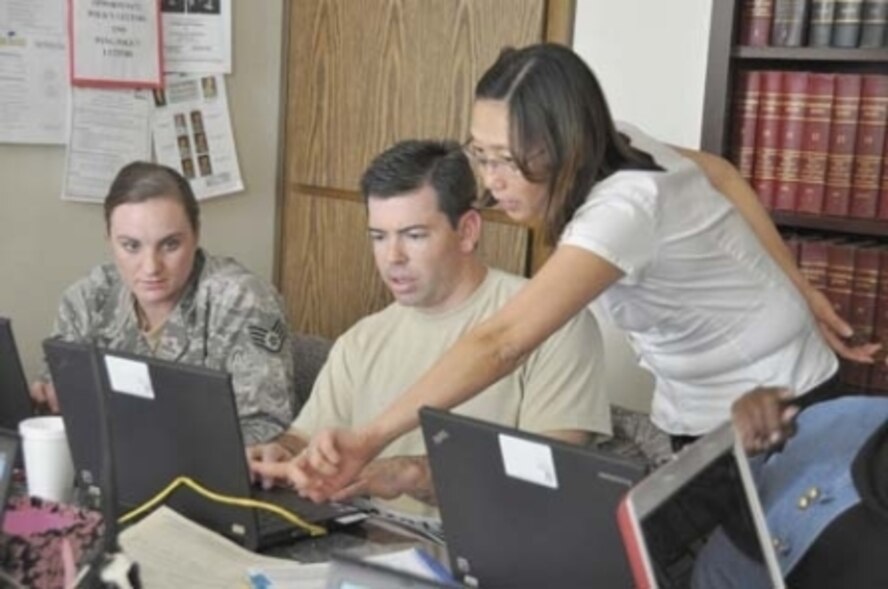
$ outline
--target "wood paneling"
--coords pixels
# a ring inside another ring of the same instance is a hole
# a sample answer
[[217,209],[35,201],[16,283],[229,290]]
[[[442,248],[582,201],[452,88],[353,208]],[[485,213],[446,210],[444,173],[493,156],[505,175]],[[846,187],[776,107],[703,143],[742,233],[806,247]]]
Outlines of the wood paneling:
[[521,275],[527,275],[528,265],[527,255],[530,237],[530,231],[526,228],[508,221],[503,214],[492,214],[485,212],[483,216],[482,236],[478,251],[481,258],[490,266]]
[[524,45],[541,40],[545,3],[537,0],[295,0],[291,15],[290,42],[290,68],[287,135],[294,140],[288,147],[287,167],[290,182],[355,190],[361,173],[372,157],[395,141],[407,138],[465,138],[474,84],[504,45]]
[[376,272],[367,240],[366,217],[363,202],[292,192],[285,203],[284,233],[287,237],[284,243],[281,270],[281,290],[287,304],[292,329],[333,338],[343,332],[359,318],[381,308],[390,301],[387,290]]
[[[398,140],[410,138],[445,138],[461,140],[467,135],[474,84],[505,45],[520,46],[542,41],[545,34],[560,42],[568,42],[574,3],[570,0],[321,0],[292,0],[288,9],[288,45],[283,166],[278,284],[286,299],[294,329],[331,337],[338,336],[358,319],[383,307],[391,299],[376,273],[366,235],[364,205],[356,191],[360,176],[372,157]],[[486,212],[480,255],[490,264],[522,275],[530,272],[531,232],[506,220],[503,215]]]

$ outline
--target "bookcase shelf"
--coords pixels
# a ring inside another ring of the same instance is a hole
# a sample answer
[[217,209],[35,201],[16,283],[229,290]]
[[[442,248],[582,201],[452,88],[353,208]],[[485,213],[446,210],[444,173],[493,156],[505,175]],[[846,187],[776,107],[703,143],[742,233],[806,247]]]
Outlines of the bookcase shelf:
[[868,49],[852,49],[809,47],[757,47],[735,46],[731,50],[731,55],[734,59],[753,61],[759,60],[766,61],[778,61],[785,60],[789,61],[845,63],[854,62],[884,64],[888,61],[888,49],[884,48]]
[[[738,70],[745,69],[806,70],[818,72],[873,74],[888,74],[888,48],[852,49],[829,47],[763,47],[741,46],[737,44],[742,0],[718,0],[713,3],[704,104],[702,138],[701,146],[706,151],[724,156],[728,155],[733,113],[732,104],[733,84]],[[852,234],[888,236],[888,224],[875,222],[868,223],[853,219],[837,218],[823,222],[823,230]],[[791,227],[794,216],[783,225]]]
[[856,236],[864,236],[881,238],[888,241],[888,221],[867,219],[851,219],[844,217],[836,217],[789,212],[772,211],[771,215],[776,225],[781,228],[792,229],[808,229],[840,234],[852,234]]
[[[734,95],[749,96],[745,86],[754,75],[760,82],[755,123],[758,134],[763,127],[773,134],[775,117],[785,116],[781,123],[800,120],[784,113],[798,113],[798,97],[791,105],[789,97],[802,95],[804,100],[817,100],[821,88],[835,80],[836,92],[842,79],[843,98],[850,96],[855,83],[864,99],[863,85],[869,79],[870,88],[880,88],[877,76],[888,76],[888,48],[862,49],[819,47],[742,46],[738,43],[743,15],[740,10],[745,0],[713,0],[704,103],[702,143],[703,150],[731,159],[731,131],[748,128],[748,103],[732,104]],[[855,336],[888,344],[888,219],[874,218],[886,215],[880,210],[865,218],[772,210],[771,215],[811,284],[821,289],[840,314],[851,323]],[[888,370],[880,362],[871,367],[843,362],[839,374],[844,385],[856,391],[888,395]],[[828,190],[818,196],[808,188],[805,210],[817,210],[817,198],[823,198],[823,211],[841,211],[842,199],[847,197],[860,206],[854,213],[869,212],[868,194],[855,193],[853,183],[848,196],[848,188],[823,182]],[[753,183],[762,188],[761,195],[778,208],[800,205],[800,192],[791,193],[781,202],[766,176],[757,176],[752,172]],[[823,157],[859,158],[856,142],[853,154],[831,151],[834,146],[831,142]],[[806,147],[774,145],[773,135],[769,135],[764,150],[782,149],[803,151]],[[738,144],[734,157],[745,164],[745,173],[749,175],[749,162],[739,158],[746,144]],[[836,131],[836,118],[826,123],[831,133]],[[804,103],[804,117],[817,103]],[[774,184],[786,186],[787,178],[774,178]],[[768,92],[770,110],[761,110]],[[876,206],[881,207],[881,192],[876,191]],[[803,119],[807,125],[813,120],[822,125],[823,119]],[[753,150],[760,148],[757,134]],[[755,165],[768,161],[765,154]],[[777,83],[779,100],[773,99]],[[832,196],[833,209],[825,198]],[[769,3],[761,0],[756,7]],[[736,93],[734,83],[741,84]]]

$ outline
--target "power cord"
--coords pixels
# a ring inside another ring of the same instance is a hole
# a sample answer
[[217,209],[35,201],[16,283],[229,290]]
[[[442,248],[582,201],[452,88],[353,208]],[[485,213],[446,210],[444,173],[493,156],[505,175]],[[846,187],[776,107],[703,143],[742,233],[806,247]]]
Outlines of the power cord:
[[296,526],[305,530],[312,536],[319,536],[328,533],[325,528],[307,522],[294,513],[274,504],[249,498],[238,497],[217,493],[206,488],[187,476],[180,476],[175,479],[165,488],[143,504],[120,517],[118,523],[123,524],[147,512],[152,510],[178,488],[184,485],[200,495],[217,502],[230,505],[261,509],[275,514]]

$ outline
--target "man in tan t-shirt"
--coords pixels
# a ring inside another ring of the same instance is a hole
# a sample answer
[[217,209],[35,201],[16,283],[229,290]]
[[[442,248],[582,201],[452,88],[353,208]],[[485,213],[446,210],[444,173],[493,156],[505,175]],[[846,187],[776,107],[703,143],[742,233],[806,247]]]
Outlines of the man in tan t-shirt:
[[[395,303],[359,321],[336,341],[307,402],[288,432],[269,444],[251,449],[252,462],[288,460],[300,452],[314,433],[326,427],[353,427],[371,419],[414,381],[467,329],[494,313],[524,285],[526,279],[484,266],[476,252],[481,233],[482,217],[473,207],[476,193],[475,175],[458,144],[427,141],[404,141],[381,153],[364,173],[361,186],[367,205],[369,234],[378,271],[395,298]],[[585,310],[530,355],[522,367],[453,411],[462,414],[547,435],[570,443],[585,444],[591,433],[610,434],[610,412],[603,386],[602,341],[593,315]],[[394,501],[389,507],[419,515],[434,515],[434,497],[422,434],[417,428],[392,442],[348,490],[349,495],[363,494]],[[301,476],[293,460],[288,476]]]

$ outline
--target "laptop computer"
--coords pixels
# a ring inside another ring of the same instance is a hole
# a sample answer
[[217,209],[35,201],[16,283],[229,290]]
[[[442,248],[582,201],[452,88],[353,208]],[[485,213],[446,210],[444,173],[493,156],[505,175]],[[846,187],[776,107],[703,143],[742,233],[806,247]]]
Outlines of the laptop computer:
[[12,477],[15,462],[18,454],[19,440],[18,434],[14,431],[0,429],[0,524],[2,524]]
[[438,501],[453,575],[467,585],[481,587],[631,587],[632,578],[615,519],[617,506],[630,487],[644,476],[646,468],[638,462],[511,428],[425,407],[419,413]]
[[33,415],[33,406],[13,334],[10,320],[0,316],[0,428],[17,431],[19,422]]
[[[629,492],[619,509],[619,523],[638,589],[663,589],[713,586],[706,576],[713,564],[723,565],[739,558],[753,567],[745,566],[744,571],[754,572],[763,581],[754,584],[751,579],[735,586],[765,586],[783,589],[784,585],[745,454],[730,423],[726,423],[682,451],[675,459],[655,471]],[[720,569],[731,578],[729,569]]]
[[[79,484],[97,493],[102,454],[97,391],[102,385],[110,387],[109,410],[115,457],[118,508],[121,514],[146,502],[179,476],[187,476],[211,490],[224,495],[268,501],[299,515],[302,519],[321,526],[346,525],[363,520],[363,512],[343,504],[315,504],[286,489],[261,490],[251,484],[229,373],[135,355],[96,349],[90,345],[45,339],[44,348],[59,400]],[[182,514],[255,550],[306,535],[306,531],[266,511],[221,504],[182,488],[169,497],[167,504]],[[106,383],[98,382],[91,365],[93,353],[99,354],[99,365],[107,371]]]
[[457,587],[455,584],[446,584],[387,566],[379,563],[342,554],[333,554],[326,584],[326,589],[441,589]]

